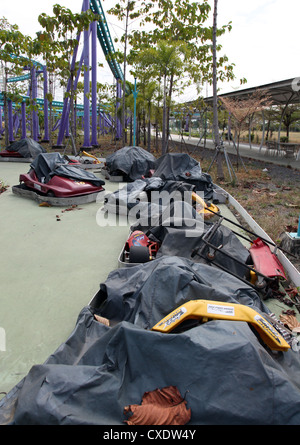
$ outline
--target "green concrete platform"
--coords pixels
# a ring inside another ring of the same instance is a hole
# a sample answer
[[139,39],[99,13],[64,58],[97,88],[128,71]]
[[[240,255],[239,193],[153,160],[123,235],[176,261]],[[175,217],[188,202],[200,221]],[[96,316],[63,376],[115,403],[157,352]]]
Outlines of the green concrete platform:
[[[0,393],[7,392],[25,376],[34,364],[43,363],[72,332],[79,313],[98,290],[101,282],[105,281],[109,272],[118,267],[118,257],[130,230],[126,220],[116,225],[99,226],[96,219],[101,211],[102,201],[80,205],[75,210],[62,212],[63,207],[41,207],[34,201],[17,196],[12,193],[11,187],[19,183],[19,174],[29,171],[29,164],[4,162],[0,164],[0,179],[10,186],[8,190],[0,195],[0,238],[1,242],[0,273]],[[118,188],[119,184],[106,181],[105,190],[110,193]],[[99,178],[101,173],[95,173]]]

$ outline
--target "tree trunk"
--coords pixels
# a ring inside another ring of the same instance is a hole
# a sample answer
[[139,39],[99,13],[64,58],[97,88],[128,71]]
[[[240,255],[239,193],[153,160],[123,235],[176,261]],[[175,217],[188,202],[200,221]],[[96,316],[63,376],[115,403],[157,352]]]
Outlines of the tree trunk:
[[150,119],[151,113],[151,104],[149,101],[148,108],[148,131],[147,148],[148,152],[151,152],[151,117]]
[[4,111],[5,129],[5,146],[7,147],[9,144],[9,138],[8,119],[8,114],[7,95],[7,79],[8,75],[7,72],[8,70],[6,66],[5,66],[4,85]]
[[163,94],[163,111],[162,136],[162,154],[163,156],[166,152],[166,75],[164,75]]
[[[169,131],[170,113],[170,107],[168,104],[167,108],[166,119],[166,151],[168,151],[169,139],[170,131]],[[170,79],[170,84],[168,98],[168,103],[171,104],[172,91],[173,87],[173,82],[174,76],[175,75],[171,74]]]
[[[217,67],[216,44],[217,22],[217,6],[218,0],[214,0],[213,28],[213,127],[215,143],[215,149],[219,150],[218,149],[220,144],[219,132],[218,119],[218,109],[217,86]],[[217,175],[219,180],[224,180],[224,174],[222,166],[222,162],[221,155],[220,151],[218,151],[217,158]]]
[[71,74],[70,79],[71,77],[70,96],[70,106],[69,117],[69,121],[71,136],[72,151],[75,156],[77,155],[77,152],[75,143],[74,139],[75,131],[74,109],[74,74],[73,70],[71,70]]

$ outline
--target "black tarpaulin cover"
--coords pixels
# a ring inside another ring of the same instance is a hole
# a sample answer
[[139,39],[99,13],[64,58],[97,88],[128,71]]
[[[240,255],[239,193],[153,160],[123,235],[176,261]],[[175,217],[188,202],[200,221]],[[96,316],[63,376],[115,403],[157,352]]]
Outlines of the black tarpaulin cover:
[[105,182],[97,177],[91,172],[85,170],[81,168],[70,165],[67,160],[62,157],[60,153],[56,152],[51,153],[43,153],[38,155],[30,165],[30,166],[35,172],[39,181],[46,183],[55,175],[73,179],[75,180],[82,181],[90,182],[96,186],[101,186],[105,184]]
[[[144,179],[139,179],[127,184],[114,192],[105,195],[105,209],[109,211],[125,214],[131,209],[138,204],[142,205],[145,201],[165,207],[166,205],[170,205],[170,198],[183,200],[185,197],[184,192],[191,192],[194,190],[194,186],[190,184],[177,181],[167,181],[160,178],[146,178]],[[159,200],[159,195],[151,193],[153,192],[166,192],[169,194],[164,196],[165,200]]]
[[117,176],[122,175],[126,181],[133,181],[140,178],[149,176],[150,170],[154,169],[155,163],[155,158],[152,154],[140,147],[134,146],[127,146],[120,149],[106,158],[106,165],[108,173],[113,176]]
[[187,206],[192,207],[192,192],[195,191],[195,185],[182,181],[165,180],[158,177],[152,177],[143,179],[136,180],[113,192],[105,195],[104,204],[104,210],[112,213],[116,213],[126,215],[130,213],[132,218],[137,218],[134,215],[135,211],[150,220],[151,217],[158,216],[174,201],[184,202]]
[[186,153],[167,153],[156,160],[155,167],[154,177],[159,177],[166,180],[183,181],[196,185],[196,192],[205,192],[205,199],[212,199],[213,195],[213,184],[211,176],[209,174],[202,172],[202,170],[199,162]]
[[[160,243],[160,247],[156,257],[166,256],[180,256],[198,262],[205,262],[221,267],[242,278],[247,275],[247,268],[244,266],[249,258],[249,250],[242,244],[240,240],[228,227],[218,224],[219,220],[212,222],[206,223],[196,214],[193,219],[188,217],[180,220],[171,217],[152,227],[146,227],[141,225],[139,220],[131,226],[131,231],[142,230],[152,240]],[[209,239],[209,243],[220,250],[213,250],[206,245],[202,239],[206,235],[216,226],[217,224],[217,229]],[[210,253],[214,255],[209,259],[208,255]],[[202,248],[202,256],[200,254]],[[199,253],[194,254],[195,251]]]
[[27,158],[31,158],[35,159],[38,155],[40,153],[46,153],[46,150],[37,142],[31,138],[25,138],[18,141],[16,141],[9,145],[6,149],[8,151],[14,152],[18,152],[22,157]]
[[191,299],[206,299],[246,304],[260,312],[267,310],[254,290],[222,271],[178,257],[164,257],[142,265],[112,271],[94,299],[98,314],[111,319],[111,326],[107,326],[95,320],[93,305],[81,309],[73,334],[48,359],[43,365],[34,365],[28,374],[0,403],[0,423],[20,424],[61,424],[124,425],[124,407],[130,404],[139,404],[145,392],[172,385],[176,386],[187,402],[187,409],[191,409],[190,425],[245,424],[283,425],[300,423],[300,388],[299,353],[292,350],[285,352],[272,352],[265,347],[250,325],[244,322],[215,320],[199,325],[192,325],[183,332],[166,334],[150,331],[151,327],[174,308]]

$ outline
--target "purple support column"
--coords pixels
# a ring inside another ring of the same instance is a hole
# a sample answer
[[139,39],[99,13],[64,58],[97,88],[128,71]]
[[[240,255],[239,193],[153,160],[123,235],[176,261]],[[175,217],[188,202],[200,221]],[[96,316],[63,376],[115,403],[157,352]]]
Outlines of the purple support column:
[[[84,69],[85,67],[84,74],[84,139],[83,148],[91,148],[90,139],[90,108],[89,93],[90,89],[89,84],[89,67],[90,69],[89,62],[89,30],[84,30]],[[89,0],[85,0],[85,6],[87,5],[88,10]]]
[[96,48],[97,42],[97,22],[95,21],[91,24],[92,36],[92,131],[91,142],[92,146],[98,146],[97,135],[97,46]]
[[22,123],[22,139],[26,138],[26,105],[25,101],[21,103],[21,107]]
[[13,130],[13,119],[12,106],[12,102],[9,98],[7,102],[8,108],[8,124],[9,138],[9,142],[13,142],[14,141]]
[[102,111],[100,111],[99,114],[99,130],[101,136],[103,134],[103,130],[102,117]]
[[[36,105],[37,91],[37,82],[36,71],[36,67],[33,67],[31,71],[32,91],[32,95],[33,105]],[[32,137],[36,142],[38,139],[38,115],[36,111],[32,109],[32,130],[33,132]]]
[[[117,110],[120,106],[120,101],[122,96],[122,92],[121,81],[119,80],[117,80],[117,100],[116,102],[117,106]],[[120,139],[122,134],[122,131],[121,122],[117,115],[116,122],[116,139]]]
[[[64,100],[64,104],[63,109],[59,130],[57,141],[57,146],[61,146],[62,144],[66,128],[66,124],[69,117],[69,99],[67,96]],[[80,37],[80,33],[77,37],[78,43],[78,45],[75,47],[71,64],[72,69],[74,69],[77,55]],[[71,91],[70,90],[71,85],[71,81],[69,78],[67,88],[67,92]],[[81,56],[78,72],[80,71],[83,60],[83,56]],[[73,88],[76,88],[75,84]],[[78,80],[78,75],[77,78]],[[77,81],[76,84],[77,86]]]
[[45,142],[49,142],[49,129],[48,110],[48,101],[47,97],[48,89],[48,79],[46,66],[43,67],[44,88],[44,137],[43,141]]
[[0,136],[1,138],[4,131],[2,123],[2,107],[0,107]]

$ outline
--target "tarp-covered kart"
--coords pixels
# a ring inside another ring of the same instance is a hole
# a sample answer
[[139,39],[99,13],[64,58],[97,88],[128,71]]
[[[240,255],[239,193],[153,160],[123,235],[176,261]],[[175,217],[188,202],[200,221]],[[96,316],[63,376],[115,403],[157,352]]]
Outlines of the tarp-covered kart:
[[154,171],[156,158],[153,155],[141,147],[133,146],[127,146],[118,150],[114,153],[108,156],[107,157],[103,171],[111,180],[128,182],[145,177],[150,177]]
[[186,153],[167,153],[156,160],[155,167],[154,177],[158,177],[164,180],[177,181],[182,182],[180,181],[195,185],[194,191],[199,194],[204,194],[204,198],[207,200],[213,199],[213,182],[211,176],[208,174],[203,172],[199,162]]
[[25,161],[30,162],[36,158],[40,153],[46,153],[46,150],[37,142],[31,138],[25,138],[18,141],[15,141],[4,150],[0,151],[0,160],[8,160]]
[[[180,257],[162,257],[153,261],[129,268],[118,269],[111,272],[89,305],[81,310],[74,330],[70,336],[44,363],[33,366],[25,378],[0,401],[0,423],[19,425],[41,424],[78,425],[124,425],[128,414],[124,414],[124,408],[133,404],[140,404],[145,392],[175,386],[185,400],[191,415],[188,425],[300,425],[300,365],[299,354],[291,347],[286,350],[275,351],[269,348],[252,324],[235,318],[224,320],[221,316],[202,324],[197,320],[187,320],[181,324],[180,332],[163,333],[152,330],[154,326],[175,309],[192,300],[207,300],[216,304],[213,310],[228,310],[228,304],[238,304],[245,305],[257,312],[259,319],[272,316],[254,289],[221,270]],[[290,337],[284,336],[286,342],[290,345]]]
[[[134,264],[146,262],[165,255],[185,257],[195,262],[202,262],[221,269],[242,280],[248,285],[252,286],[260,292],[262,298],[268,298],[269,292],[278,288],[281,281],[287,280],[283,267],[276,255],[271,252],[269,245],[259,238],[253,241],[247,240],[246,233],[241,234],[222,224],[225,218],[219,214],[215,221],[207,220],[186,202],[175,201],[167,208],[161,209],[160,213],[151,217],[147,217],[143,214],[131,225],[129,237],[120,253],[118,261],[119,267],[130,267]],[[133,245],[132,236],[134,240],[137,233],[137,239],[142,241]]]
[[[204,219],[210,219],[214,217],[215,213],[219,212],[218,207],[211,202],[206,202],[204,190],[204,199],[195,192],[196,186],[190,183],[182,181],[166,180],[159,177],[152,177],[150,178],[140,179],[127,184],[120,189],[112,193],[105,195],[104,200],[104,211],[124,215],[133,215],[135,211],[144,215],[148,214],[149,218],[160,214],[165,208],[169,206],[171,201],[186,201],[194,207],[197,213],[201,214]],[[210,189],[207,193],[211,196]]]
[[31,163],[29,173],[20,175],[20,186],[13,186],[13,192],[19,195],[49,202],[55,205],[73,203],[81,203],[95,201],[99,192],[104,191],[103,185],[106,183],[103,180],[98,178],[92,173],[71,164],[58,153],[42,153]]

